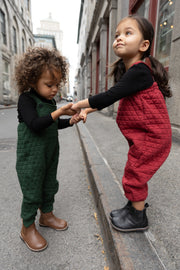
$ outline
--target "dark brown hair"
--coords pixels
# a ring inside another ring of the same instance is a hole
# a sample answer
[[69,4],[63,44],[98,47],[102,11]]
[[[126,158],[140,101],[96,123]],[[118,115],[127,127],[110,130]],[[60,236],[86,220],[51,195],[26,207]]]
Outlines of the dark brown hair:
[[23,93],[36,85],[42,74],[45,70],[49,70],[51,74],[53,79],[54,79],[54,71],[55,71],[61,74],[61,82],[66,82],[67,69],[67,65],[66,61],[64,57],[60,55],[59,51],[58,51],[54,49],[50,50],[50,49],[38,47],[33,47],[35,48],[29,48],[21,57],[16,65],[15,70],[15,78],[18,88],[19,93]]
[[[130,15],[127,17],[123,19],[130,18],[135,19],[138,24],[139,29],[141,32],[143,36],[144,40],[149,40],[150,44],[148,49],[143,53],[141,60],[143,60],[147,57],[148,57],[151,65],[152,73],[153,76],[158,85],[160,90],[162,93],[164,97],[171,97],[172,95],[168,82],[169,81],[168,74],[164,67],[163,66],[157,59],[150,55],[152,45],[154,36],[154,30],[152,25],[146,18],[138,16],[139,15]],[[117,61],[112,65],[113,69],[110,75],[114,75],[114,81],[117,82],[122,76],[125,72],[126,72],[124,63],[122,59],[120,59]]]

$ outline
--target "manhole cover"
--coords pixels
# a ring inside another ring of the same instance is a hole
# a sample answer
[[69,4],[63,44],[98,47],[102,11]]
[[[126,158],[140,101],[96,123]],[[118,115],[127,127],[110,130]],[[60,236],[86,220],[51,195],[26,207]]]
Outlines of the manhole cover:
[[2,140],[0,142],[0,151],[6,151],[11,150],[16,148],[16,141],[14,141],[10,140],[12,141]]

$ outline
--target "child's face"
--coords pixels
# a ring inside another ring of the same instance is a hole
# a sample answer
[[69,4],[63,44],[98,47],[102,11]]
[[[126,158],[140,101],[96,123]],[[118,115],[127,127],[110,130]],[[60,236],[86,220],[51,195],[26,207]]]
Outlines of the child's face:
[[143,38],[142,34],[139,29],[138,24],[135,19],[127,18],[123,20],[122,20],[117,27],[115,37],[115,39],[113,43],[113,47],[114,51],[117,56],[122,58],[124,61],[127,60],[131,59],[140,60],[142,56],[144,49],[145,51],[148,49],[149,45],[149,41],[145,41]]
[[52,76],[49,70],[45,70],[41,75],[41,76],[36,85],[36,92],[41,96],[47,99],[48,100],[52,100],[57,93],[59,86],[59,85],[61,81],[61,74],[60,74],[55,71],[53,72],[54,76],[54,79]]

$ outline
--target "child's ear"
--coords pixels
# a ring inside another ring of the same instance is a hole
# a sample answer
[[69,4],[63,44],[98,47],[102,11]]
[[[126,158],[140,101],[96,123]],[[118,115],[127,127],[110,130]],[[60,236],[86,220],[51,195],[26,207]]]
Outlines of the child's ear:
[[150,44],[149,40],[143,40],[140,46],[140,49],[138,49],[142,52],[143,52],[147,51],[150,45]]
[[36,87],[36,85],[34,84],[30,84],[30,87],[35,89]]

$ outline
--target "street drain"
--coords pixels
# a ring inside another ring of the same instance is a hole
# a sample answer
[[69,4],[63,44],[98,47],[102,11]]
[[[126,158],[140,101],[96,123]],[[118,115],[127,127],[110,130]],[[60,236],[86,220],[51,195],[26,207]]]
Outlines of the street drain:
[[16,142],[11,140],[12,141],[4,140],[0,140],[0,151],[3,151],[1,152],[6,151],[12,150],[16,148]]

